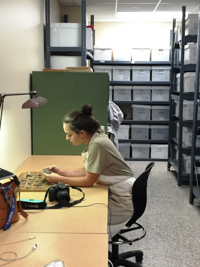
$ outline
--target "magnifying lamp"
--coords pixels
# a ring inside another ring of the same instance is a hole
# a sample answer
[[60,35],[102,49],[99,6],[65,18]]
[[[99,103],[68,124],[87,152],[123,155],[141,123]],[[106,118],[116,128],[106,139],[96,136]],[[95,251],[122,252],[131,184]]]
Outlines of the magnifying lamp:
[[0,127],[1,130],[1,125],[3,110],[4,98],[8,96],[12,96],[27,95],[31,95],[32,97],[24,103],[22,105],[22,109],[29,108],[39,108],[47,103],[47,100],[44,98],[40,96],[37,96],[37,92],[35,91],[31,91],[28,93],[18,93],[4,94],[0,94]]

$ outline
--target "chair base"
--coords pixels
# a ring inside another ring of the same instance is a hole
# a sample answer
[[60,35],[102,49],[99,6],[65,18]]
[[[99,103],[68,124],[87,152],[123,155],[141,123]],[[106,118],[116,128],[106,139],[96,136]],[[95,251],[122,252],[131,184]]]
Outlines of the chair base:
[[[112,263],[113,263],[114,267],[120,266],[129,267],[141,267],[141,265],[137,263],[141,263],[143,259],[143,252],[140,250],[135,250],[133,251],[126,252],[124,253],[118,254],[116,258],[115,258],[111,252],[109,252],[109,258]],[[131,257],[135,257],[136,259],[136,263],[132,262],[126,259],[131,258]]]

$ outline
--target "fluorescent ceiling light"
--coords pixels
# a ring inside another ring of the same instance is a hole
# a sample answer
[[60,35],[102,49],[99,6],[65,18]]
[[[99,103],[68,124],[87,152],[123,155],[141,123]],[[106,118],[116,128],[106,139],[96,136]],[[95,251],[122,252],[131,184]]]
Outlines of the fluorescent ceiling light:
[[173,19],[177,19],[175,20],[180,21],[182,20],[182,12],[117,12],[116,21],[142,21],[140,22],[149,21],[158,21],[163,22],[165,21],[172,22]]

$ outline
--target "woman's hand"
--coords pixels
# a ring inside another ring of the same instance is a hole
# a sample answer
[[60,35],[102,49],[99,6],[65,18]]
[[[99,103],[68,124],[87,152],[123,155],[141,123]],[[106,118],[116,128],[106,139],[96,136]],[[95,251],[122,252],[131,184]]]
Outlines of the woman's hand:
[[[45,169],[49,170],[50,173],[54,173],[59,174],[60,170],[56,165],[51,165],[53,166],[47,166]],[[44,174],[44,173],[43,172],[43,174]]]
[[50,174],[43,173],[45,177],[45,178],[50,184],[54,184],[59,182],[59,180],[60,176],[58,176],[52,173]]

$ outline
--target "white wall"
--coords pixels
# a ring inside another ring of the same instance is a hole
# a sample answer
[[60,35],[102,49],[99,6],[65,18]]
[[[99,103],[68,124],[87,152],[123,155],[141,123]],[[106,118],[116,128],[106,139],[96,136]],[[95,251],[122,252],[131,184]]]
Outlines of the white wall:
[[[0,93],[21,93],[30,91],[30,74],[34,71],[41,71],[44,66],[44,0],[0,0],[0,35],[1,39],[0,44]],[[31,154],[31,139],[30,116],[30,110],[21,109],[21,105],[28,99],[28,96],[5,97],[2,125],[0,132],[0,167],[8,170],[13,171],[25,161]]]
[[95,46],[114,48],[112,49],[118,48],[122,49],[137,48],[168,48],[170,44],[170,31],[172,28],[172,23],[164,22],[155,23],[151,22],[147,23],[135,22],[130,23],[108,22],[105,23],[95,22]]

